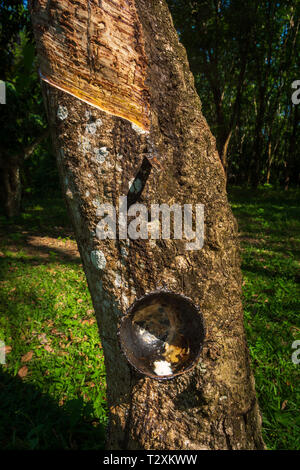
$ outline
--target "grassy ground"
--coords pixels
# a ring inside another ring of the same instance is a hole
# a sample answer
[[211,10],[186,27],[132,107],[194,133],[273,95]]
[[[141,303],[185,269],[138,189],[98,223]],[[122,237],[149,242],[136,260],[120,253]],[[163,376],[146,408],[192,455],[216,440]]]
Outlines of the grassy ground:
[[[103,447],[106,421],[105,372],[103,357],[92,306],[76,247],[61,200],[52,200],[37,205],[29,204],[21,217],[12,224],[0,217],[0,339],[6,344],[6,364],[0,367],[0,449],[94,449]],[[234,212],[239,222],[243,260],[245,321],[259,399],[263,416],[264,436],[268,449],[300,449],[299,390],[299,366],[291,361],[293,340],[300,339],[300,327],[297,315],[297,300],[299,296],[299,278],[297,260],[299,253],[300,214],[297,205],[298,193],[267,190],[249,191],[235,189],[230,191],[230,198]]]
[[106,421],[106,391],[104,362],[92,305],[76,245],[71,239],[71,233],[64,223],[66,219],[62,201],[44,201],[43,206],[31,206],[13,226],[2,221],[0,247],[0,339],[4,340],[7,349],[6,364],[0,371],[0,448],[17,449],[85,449],[102,448],[104,440],[104,428]]
[[300,339],[299,304],[300,295],[299,280],[300,221],[299,192],[290,192],[267,190],[248,191],[236,189],[229,192],[234,213],[238,221],[241,240],[245,323],[256,382],[256,387],[263,416],[264,438],[269,449],[300,449],[300,417],[299,413],[300,397],[299,381],[300,364],[293,364],[291,357],[294,351],[291,346],[295,340]]

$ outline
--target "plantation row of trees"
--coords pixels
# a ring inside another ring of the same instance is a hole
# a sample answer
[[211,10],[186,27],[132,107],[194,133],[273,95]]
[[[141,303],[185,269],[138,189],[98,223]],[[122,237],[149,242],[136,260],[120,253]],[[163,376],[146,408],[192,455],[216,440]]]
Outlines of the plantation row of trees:
[[[203,112],[216,138],[218,150],[230,184],[274,184],[286,187],[299,184],[299,163],[296,155],[299,144],[299,107],[292,103],[292,83],[300,77],[297,67],[299,60],[299,6],[296,1],[281,1],[277,2],[256,0],[250,2],[209,0],[168,0],[178,34],[187,51],[198,92],[202,101]],[[19,211],[21,200],[21,183],[29,190],[35,181],[41,188],[54,182],[57,177],[49,141],[37,70],[33,37],[26,2],[19,0],[0,0],[0,41],[1,79],[7,83],[7,105],[1,105],[0,198],[7,215],[12,217]]]
[[217,140],[218,150],[230,182],[241,184],[246,183],[255,186],[266,183],[276,183],[286,186],[299,184],[299,163],[296,152],[299,148],[299,107],[292,103],[292,83],[300,78],[299,65],[299,2],[283,0],[279,1],[255,0],[246,3],[235,0],[167,0],[182,43],[186,47],[191,68],[195,77],[196,84],[203,106],[203,112]]
[[1,105],[0,148],[0,202],[8,218],[15,215],[20,211],[22,190],[30,190],[38,181],[42,186],[49,178],[48,169],[53,172],[54,162],[50,141],[46,139],[48,132],[38,73],[32,29],[28,11],[21,0],[0,0],[0,52],[1,70],[0,79],[6,82],[6,105]]

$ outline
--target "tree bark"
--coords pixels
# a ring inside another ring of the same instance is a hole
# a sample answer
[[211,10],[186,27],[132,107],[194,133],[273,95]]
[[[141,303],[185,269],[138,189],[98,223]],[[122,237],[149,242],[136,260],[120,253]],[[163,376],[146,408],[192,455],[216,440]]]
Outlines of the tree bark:
[[[146,134],[127,120],[95,108],[71,95],[44,83],[44,94],[63,190],[73,222],[77,241],[94,306],[105,356],[109,413],[107,449],[264,449],[261,433],[261,422],[244,330],[241,297],[241,276],[236,224],[227,200],[224,173],[214,139],[203,116],[184,48],[180,45],[165,1],[151,0],[132,0],[126,3],[135,9],[148,64],[145,84],[150,95],[150,134]],[[197,366],[190,372],[164,382],[145,377],[134,371],[120,351],[117,335],[119,321],[130,304],[136,299],[162,285],[175,292],[185,294],[199,305],[205,319],[207,331],[204,348]],[[143,192],[136,195],[139,201],[149,208],[152,203],[205,204],[205,241],[202,250],[186,251],[184,240],[98,240],[94,232],[99,219],[96,215],[98,204],[107,203],[117,206],[119,197],[127,195],[132,181],[138,173],[145,175]],[[39,28],[40,0],[32,3],[31,10],[37,43],[43,40],[43,32]],[[161,164],[157,169],[142,158],[155,148]],[[56,2],[50,1],[44,14],[49,15],[49,24],[55,22]],[[105,2],[88,1],[90,7],[105,8]],[[67,8],[71,2],[59,2]],[[119,0],[120,13],[123,1]]]

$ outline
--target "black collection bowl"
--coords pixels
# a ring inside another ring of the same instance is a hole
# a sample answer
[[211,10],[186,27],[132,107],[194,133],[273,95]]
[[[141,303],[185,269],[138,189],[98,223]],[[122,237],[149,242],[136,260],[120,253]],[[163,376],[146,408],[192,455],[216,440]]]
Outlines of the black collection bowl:
[[205,335],[205,327],[203,317],[198,308],[189,298],[183,295],[166,290],[158,290],[147,294],[135,301],[129,308],[121,320],[118,333],[121,348],[129,363],[140,373],[157,380],[167,380],[189,371],[197,364],[203,346]]

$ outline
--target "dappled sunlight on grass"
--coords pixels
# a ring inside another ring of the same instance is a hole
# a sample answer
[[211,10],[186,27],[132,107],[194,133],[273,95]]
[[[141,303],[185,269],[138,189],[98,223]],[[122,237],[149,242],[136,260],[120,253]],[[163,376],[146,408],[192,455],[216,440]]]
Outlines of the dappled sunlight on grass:
[[[44,449],[49,448],[90,449],[103,447],[107,408],[104,361],[92,304],[78,253],[62,201],[52,200],[26,207],[25,215],[12,222],[0,218],[0,340],[4,340],[7,347],[7,364],[0,369],[0,440],[2,448],[21,449]],[[297,204],[299,193],[268,190],[251,191],[234,188],[228,193],[239,224],[242,259],[245,324],[263,419],[265,441],[269,449],[300,449],[299,432],[299,366],[292,363],[292,342],[300,338],[299,311],[299,247],[300,219]]]
[[[0,340],[4,340],[6,347],[6,364],[1,366],[1,376],[5,384],[0,387],[0,398],[3,410],[0,414],[0,434],[1,448],[71,448],[102,448],[104,440],[104,428],[106,421],[106,390],[104,360],[93,309],[80,259],[58,250],[54,251],[52,246],[36,244],[34,248],[26,243],[28,234],[11,233],[4,239],[2,226],[0,244]],[[6,396],[9,389],[12,396]]]
[[295,191],[258,190],[254,191],[235,188],[230,191],[230,200],[239,225],[242,254],[243,286],[243,295],[245,318],[245,324],[256,382],[256,387],[263,416],[264,434],[265,441],[269,449],[300,449],[300,423],[299,412],[300,397],[299,386],[299,365],[293,364],[291,358],[293,351],[292,342],[300,338],[299,309],[299,289],[300,209],[297,203],[300,193]]

